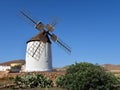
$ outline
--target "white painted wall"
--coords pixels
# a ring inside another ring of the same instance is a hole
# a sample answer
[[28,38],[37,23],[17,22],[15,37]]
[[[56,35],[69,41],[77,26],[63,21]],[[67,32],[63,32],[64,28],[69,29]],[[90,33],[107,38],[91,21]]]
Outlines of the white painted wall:
[[4,71],[12,69],[11,68],[11,66],[0,66],[0,71]]
[[[28,53],[29,48],[31,48],[31,45],[41,43],[38,41],[31,41],[33,42],[28,42],[27,44],[26,59],[26,63],[25,70],[26,72],[41,71],[51,71],[52,69],[52,61],[51,48],[51,44],[49,43],[45,43],[41,42],[44,46],[44,48],[41,55],[39,55],[39,59],[37,60]],[[35,52],[39,54],[40,54],[40,51]],[[40,49],[41,51],[41,48]]]

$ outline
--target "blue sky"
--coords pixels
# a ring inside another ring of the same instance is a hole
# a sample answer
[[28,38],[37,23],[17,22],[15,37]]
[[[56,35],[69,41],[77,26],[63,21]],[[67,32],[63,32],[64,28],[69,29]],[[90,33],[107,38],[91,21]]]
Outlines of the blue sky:
[[120,64],[120,1],[118,0],[18,0],[1,0],[0,3],[0,36],[0,62],[5,62],[5,61],[21,59],[25,59],[26,45],[26,41],[38,33],[39,32],[35,29],[29,24],[24,21],[19,15],[19,10],[23,10],[24,9],[30,11],[31,15],[38,20],[40,20],[45,24],[49,23],[51,17],[56,17],[60,20],[58,20],[58,24],[56,25],[54,33],[65,42],[72,48],[72,52],[71,55],[69,55],[56,45],[57,44],[52,43],[53,65],[55,67],[60,67],[71,64],[77,61],[78,62],[88,62],[102,64],[110,63],[113,64]]

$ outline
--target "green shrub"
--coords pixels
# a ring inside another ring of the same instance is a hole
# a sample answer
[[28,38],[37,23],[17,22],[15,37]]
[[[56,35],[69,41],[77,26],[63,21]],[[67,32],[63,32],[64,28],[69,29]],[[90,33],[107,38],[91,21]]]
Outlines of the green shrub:
[[17,86],[20,88],[24,88],[31,87],[29,88],[39,87],[43,88],[48,87],[52,87],[53,85],[52,79],[51,81],[49,78],[42,76],[44,75],[38,74],[27,74],[27,75],[20,77],[21,76],[16,76],[14,80],[14,82],[16,85]]
[[58,78],[56,81],[57,86],[60,87],[65,88],[69,90],[112,90],[114,89],[114,85],[118,84],[120,83],[120,79],[119,78],[114,76],[113,74],[109,73],[106,72],[103,68],[98,65],[96,65],[89,63],[84,62],[80,63],[76,63],[70,66],[67,70],[65,75]]

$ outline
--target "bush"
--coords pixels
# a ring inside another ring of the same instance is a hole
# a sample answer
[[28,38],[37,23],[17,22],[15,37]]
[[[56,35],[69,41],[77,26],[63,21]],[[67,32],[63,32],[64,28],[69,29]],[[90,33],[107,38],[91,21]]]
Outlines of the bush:
[[114,89],[114,85],[115,85],[120,83],[120,79],[119,78],[114,76],[113,74],[109,73],[106,72],[103,68],[98,65],[96,65],[89,63],[84,62],[80,63],[76,63],[70,66],[67,70],[65,75],[58,78],[56,82],[57,86],[60,87],[65,88],[69,90],[112,90]]
[[44,75],[38,74],[27,74],[27,75],[20,77],[21,76],[16,76],[14,80],[14,84],[15,83],[17,87],[21,88],[25,88],[30,87],[30,88],[39,87],[43,88],[48,87],[52,87],[53,85],[52,80],[49,79],[49,78],[42,76]]

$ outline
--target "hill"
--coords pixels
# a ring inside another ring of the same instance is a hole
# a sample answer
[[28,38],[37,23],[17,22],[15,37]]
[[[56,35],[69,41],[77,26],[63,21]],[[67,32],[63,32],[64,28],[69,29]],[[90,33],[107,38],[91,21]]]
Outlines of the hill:
[[107,70],[113,72],[120,72],[120,65],[109,64],[105,64],[101,66],[103,67]]
[[25,60],[20,59],[22,60],[13,60],[1,63],[0,64],[1,65],[11,65],[13,63],[18,63],[25,64]]
[[120,65],[107,64],[103,64],[105,65],[101,65],[108,70],[120,70]]

